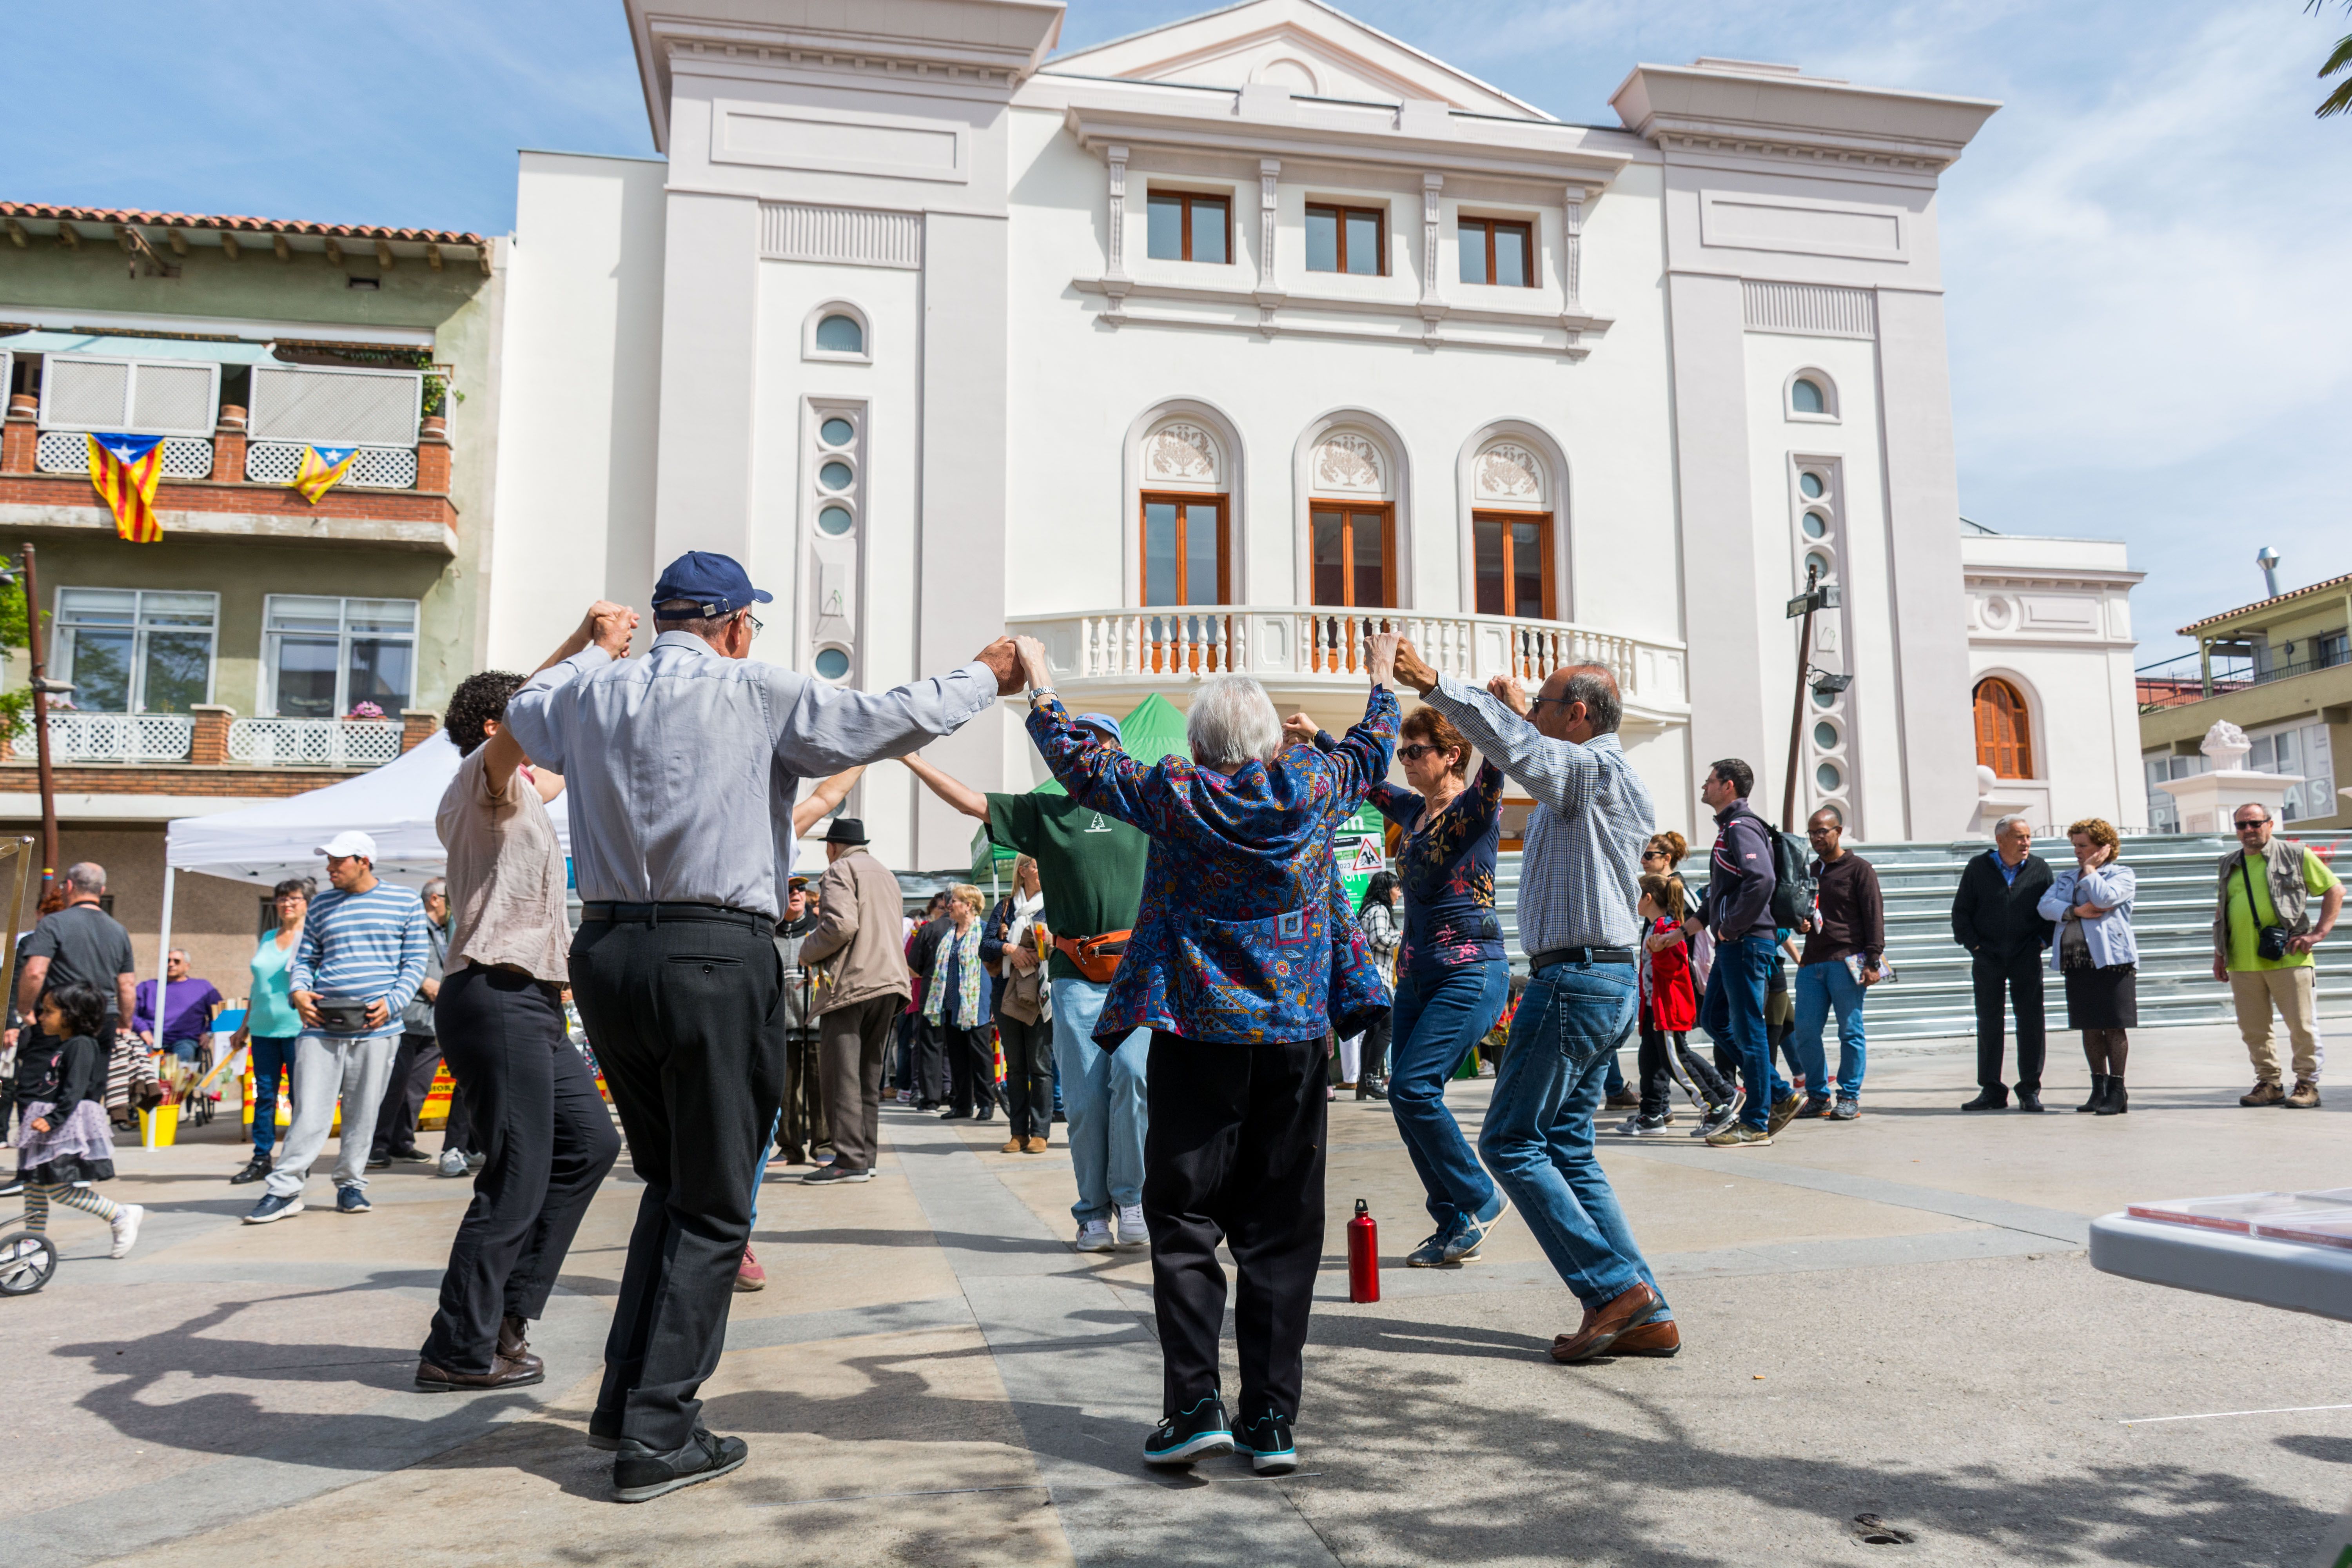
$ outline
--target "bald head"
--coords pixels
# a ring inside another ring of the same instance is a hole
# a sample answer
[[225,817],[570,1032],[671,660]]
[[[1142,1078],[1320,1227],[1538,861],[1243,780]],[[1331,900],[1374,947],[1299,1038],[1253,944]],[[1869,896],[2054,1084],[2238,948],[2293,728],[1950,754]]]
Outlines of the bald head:
[[1531,717],[1538,731],[1550,738],[1583,743],[1601,734],[1615,732],[1622,714],[1619,689],[1612,674],[1602,665],[1584,664],[1561,667],[1549,677],[1536,700]]

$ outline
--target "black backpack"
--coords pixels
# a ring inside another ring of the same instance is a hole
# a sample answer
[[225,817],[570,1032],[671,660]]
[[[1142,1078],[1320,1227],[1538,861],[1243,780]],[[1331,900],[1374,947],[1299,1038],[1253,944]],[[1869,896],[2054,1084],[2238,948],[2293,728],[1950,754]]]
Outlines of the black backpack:
[[1811,918],[1818,886],[1811,871],[1811,850],[1808,839],[1795,834],[1776,829],[1766,824],[1765,829],[1772,846],[1775,879],[1769,907],[1776,927],[1792,929]]

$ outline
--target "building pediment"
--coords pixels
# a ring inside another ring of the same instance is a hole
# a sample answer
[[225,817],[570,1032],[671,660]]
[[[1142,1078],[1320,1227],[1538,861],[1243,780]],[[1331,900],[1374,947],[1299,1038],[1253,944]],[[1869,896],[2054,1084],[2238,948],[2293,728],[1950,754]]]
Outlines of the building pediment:
[[1055,58],[1046,68],[1058,73],[1228,88],[1265,83],[1297,95],[1390,103],[1423,100],[1477,113],[1549,121],[1554,117],[1315,0],[1249,0],[1240,4]]

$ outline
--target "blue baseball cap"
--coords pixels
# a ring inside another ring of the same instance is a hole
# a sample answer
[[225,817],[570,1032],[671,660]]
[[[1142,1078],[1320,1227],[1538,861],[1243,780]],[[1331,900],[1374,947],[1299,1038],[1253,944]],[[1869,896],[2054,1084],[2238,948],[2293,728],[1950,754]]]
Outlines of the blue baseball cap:
[[772,603],[772,595],[753,587],[743,567],[732,558],[721,553],[688,551],[665,568],[653,589],[652,601],[656,617],[663,617],[662,606],[675,601],[694,601],[698,616],[711,617],[728,615],[756,603]]
[[1097,712],[1078,714],[1071,721],[1075,726],[1093,729],[1104,734],[1115,743],[1123,745],[1123,739],[1118,721],[1108,714]]

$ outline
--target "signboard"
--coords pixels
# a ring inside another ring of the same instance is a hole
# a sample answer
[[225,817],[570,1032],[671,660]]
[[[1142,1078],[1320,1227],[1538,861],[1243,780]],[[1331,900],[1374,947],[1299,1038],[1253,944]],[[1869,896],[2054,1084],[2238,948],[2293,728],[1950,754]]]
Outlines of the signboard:
[[1333,842],[1335,865],[1350,913],[1360,906],[1372,876],[1385,868],[1385,819],[1376,806],[1366,805],[1335,828]]

